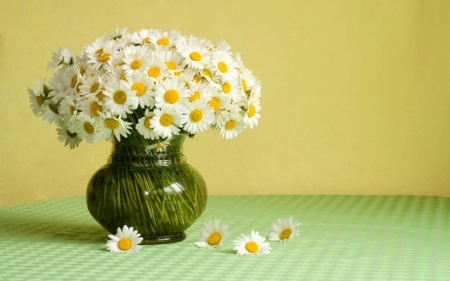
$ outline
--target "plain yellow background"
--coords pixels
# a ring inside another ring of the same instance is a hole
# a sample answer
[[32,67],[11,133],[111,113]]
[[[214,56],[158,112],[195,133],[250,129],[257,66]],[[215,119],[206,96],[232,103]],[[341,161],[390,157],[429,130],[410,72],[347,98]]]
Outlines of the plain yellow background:
[[263,89],[261,119],[258,127],[243,132],[237,139],[223,140],[217,131],[208,131],[186,141],[184,147],[188,162],[199,170],[205,178],[210,195],[255,194],[393,194],[450,196],[450,0],[418,0],[340,1],[324,0],[156,1],[142,0],[62,1],[1,0],[0,8],[0,206],[5,206],[85,194],[86,185],[91,175],[105,163],[112,146],[107,140],[91,145],[85,142],[77,149],[71,150],[58,141],[56,127],[32,115],[28,99],[27,86],[35,87],[37,77],[49,78],[52,73],[45,68],[59,46],[70,48],[76,55],[87,44],[119,27],[134,31],[146,28],[181,30],[182,34],[206,38],[212,41],[223,37],[232,47],[232,51],[240,52],[245,64],[262,82]]

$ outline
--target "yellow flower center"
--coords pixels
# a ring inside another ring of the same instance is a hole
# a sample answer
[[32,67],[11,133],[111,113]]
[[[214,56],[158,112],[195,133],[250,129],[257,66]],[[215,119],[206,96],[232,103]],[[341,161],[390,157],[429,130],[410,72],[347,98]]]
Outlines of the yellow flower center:
[[203,71],[203,75],[207,77],[212,78],[212,75],[209,70],[205,69]]
[[189,101],[192,102],[199,99],[200,97],[200,93],[197,91],[195,92],[189,97]]
[[119,126],[119,122],[113,118],[107,118],[106,120],[105,118],[104,124],[107,128],[113,130],[118,128]]
[[284,240],[289,238],[291,234],[291,230],[289,229],[284,229],[280,234],[279,236],[280,240]]
[[120,80],[127,81],[127,80],[124,73],[123,72],[120,76]]
[[236,122],[235,120],[229,120],[225,125],[225,129],[227,130],[231,130],[235,128],[237,123]]
[[228,66],[225,64],[227,63],[221,62],[218,63],[218,68],[220,72],[225,73],[229,72],[228,71]]
[[103,100],[105,96],[101,90],[96,96],[101,102]]
[[81,65],[79,69],[79,73],[82,75],[84,75],[85,71],[84,67]]
[[241,79],[242,88],[245,93],[247,90],[246,80],[245,79]]
[[148,76],[151,77],[155,78],[159,77],[160,73],[160,69],[156,67],[151,67],[148,71]]
[[150,39],[147,37],[145,39],[144,37],[142,41],[144,42],[142,43],[150,43]]
[[95,102],[90,105],[90,113],[94,116],[99,116],[99,115],[98,111],[102,112],[102,107],[96,102]]
[[100,83],[96,82],[95,83],[94,82],[90,88],[90,93],[93,93],[97,91],[99,86],[99,84]]
[[203,116],[203,112],[199,109],[193,109],[195,110],[191,111],[190,116],[190,120],[195,123],[196,123],[202,120]]
[[172,89],[166,91],[164,97],[166,101],[167,102],[171,104],[172,104],[176,103],[179,99],[179,95],[177,91]]
[[221,239],[221,235],[218,233],[216,232],[212,234],[208,237],[208,244],[211,245],[218,245],[220,243]]
[[70,108],[70,112],[72,116],[73,115],[76,109],[74,105],[73,107],[71,104]]
[[94,129],[93,125],[89,122],[85,122],[83,126],[84,126],[85,133],[86,131],[88,134],[92,134],[94,133]]
[[256,109],[254,105],[252,103],[248,108],[247,115],[250,119],[251,118],[255,115],[256,111]]
[[168,38],[161,38],[157,40],[157,44],[160,45],[167,46],[171,43],[170,42]]
[[173,116],[169,114],[163,114],[160,118],[160,124],[165,127],[166,127],[170,126],[173,122]]
[[213,98],[208,102],[210,106],[215,110],[213,111],[217,111],[219,109],[220,105],[220,101],[216,98]]
[[201,77],[197,76],[194,76],[192,80],[196,82],[197,83],[199,83],[201,81]]
[[163,148],[165,147],[167,143],[164,141],[163,142],[157,143],[155,147],[158,149]]
[[150,123],[151,117],[147,117],[144,122],[144,126],[149,129],[151,129],[151,126],[150,128],[151,124]]
[[191,52],[190,55],[190,59],[194,61],[200,61],[202,58],[201,54],[197,52]]
[[42,96],[36,96],[36,100],[39,106],[41,106],[43,104],[43,100]]
[[173,70],[177,69],[176,68],[176,64],[174,62],[168,61],[164,63],[166,64],[164,65],[166,65],[168,69]]
[[137,91],[136,92],[136,96],[141,96],[145,93],[146,89],[146,88],[144,84],[139,82],[135,82],[131,88],[131,90]]
[[128,238],[123,238],[119,240],[118,244],[118,248],[123,251],[125,251],[129,249],[130,249],[132,244],[130,239]]
[[101,49],[96,50],[95,54],[100,55],[103,53],[103,48],[99,48]]
[[77,81],[77,75],[76,74],[72,77],[71,82],[71,87],[74,88],[75,88]]
[[257,243],[256,243],[252,241],[246,243],[245,248],[248,252],[252,253],[256,253],[258,250],[259,249]]
[[124,104],[126,102],[127,96],[125,92],[121,90],[117,90],[113,95],[113,99],[116,104]]
[[231,89],[231,85],[227,82],[226,82],[222,84],[222,91],[226,94],[230,93]]
[[132,69],[139,69],[142,65],[142,61],[138,59],[134,60],[132,63],[131,61],[131,65],[130,65]]
[[104,62],[108,61],[111,55],[112,54],[106,53],[103,54],[96,59],[100,62]]

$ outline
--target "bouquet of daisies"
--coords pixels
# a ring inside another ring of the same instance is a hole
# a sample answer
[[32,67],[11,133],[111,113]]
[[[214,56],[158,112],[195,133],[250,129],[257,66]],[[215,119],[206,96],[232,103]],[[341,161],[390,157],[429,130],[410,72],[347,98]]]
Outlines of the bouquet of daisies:
[[246,128],[252,128],[258,124],[260,110],[261,82],[250,70],[245,67],[239,53],[230,53],[230,47],[222,38],[214,43],[202,38],[181,35],[179,31],[171,30],[167,32],[151,29],[144,29],[138,32],[128,33],[126,29],[118,29],[104,37],[100,37],[85,47],[79,55],[75,56],[67,49],[61,48],[53,54],[53,58],[48,67],[54,70],[54,74],[47,82],[39,78],[37,89],[28,88],[33,113],[51,123],[57,124],[59,139],[74,149],[83,139],[90,143],[94,143],[99,140],[114,137],[117,141],[128,136],[134,130],[146,139],[166,141],[181,133],[186,133],[192,136],[209,128],[218,129],[222,137],[229,139],[235,137]]

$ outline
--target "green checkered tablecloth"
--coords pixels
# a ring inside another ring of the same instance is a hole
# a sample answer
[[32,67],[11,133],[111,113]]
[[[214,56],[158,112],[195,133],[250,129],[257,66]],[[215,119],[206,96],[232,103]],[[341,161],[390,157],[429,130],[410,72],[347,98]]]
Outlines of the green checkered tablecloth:
[[[197,222],[187,230],[187,239],[179,243],[160,245],[144,245],[139,253],[123,254],[113,254],[106,250],[107,232],[100,227],[89,214],[84,197],[78,197],[0,208],[0,280],[326,280],[450,280],[450,198],[409,196],[317,196],[259,195],[255,196],[209,196],[206,211]],[[285,243],[271,243],[272,253],[268,255],[254,256],[237,256],[233,250],[233,242],[241,233],[248,234],[253,230],[258,230],[263,235],[268,235],[272,224],[276,219],[291,216],[301,223],[299,236]],[[204,222],[215,217],[229,225],[232,232],[222,249],[202,249],[193,245]]]

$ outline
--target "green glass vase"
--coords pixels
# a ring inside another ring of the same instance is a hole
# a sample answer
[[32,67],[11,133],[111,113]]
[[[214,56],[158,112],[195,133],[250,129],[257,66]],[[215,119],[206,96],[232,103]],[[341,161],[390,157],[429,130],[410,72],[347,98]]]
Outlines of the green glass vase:
[[207,191],[205,182],[199,172],[186,162],[182,147],[187,134],[182,134],[175,136],[164,150],[155,148],[156,142],[145,139],[135,131],[131,134],[117,142],[113,137],[113,149],[107,164],[100,168],[90,179],[87,189],[87,204],[89,212],[100,225],[112,234],[117,233],[117,228],[126,225],[137,230],[143,238],[143,244],[153,244],[177,242],[186,238],[185,230],[196,221],[205,209],[207,200]]

